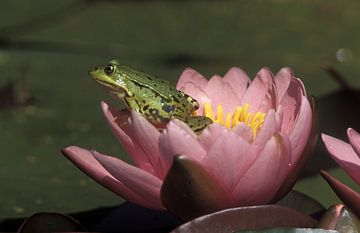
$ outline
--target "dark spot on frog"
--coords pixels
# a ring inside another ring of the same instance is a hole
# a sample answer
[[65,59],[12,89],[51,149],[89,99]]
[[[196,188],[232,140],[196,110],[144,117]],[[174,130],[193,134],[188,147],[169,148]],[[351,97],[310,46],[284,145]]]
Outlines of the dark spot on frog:
[[149,109],[149,105],[145,105],[144,107],[143,105],[143,111],[147,111]]
[[175,95],[171,97],[173,98],[172,99],[177,103],[181,102],[180,101]]
[[166,111],[164,112],[170,113],[174,111],[175,110],[175,106],[173,105],[167,105],[165,104],[162,106],[162,110]]
[[160,100],[162,104],[163,103],[170,103],[171,101],[171,99],[160,98],[162,99]]
[[152,78],[149,76],[147,76],[147,79],[151,81],[152,81]]

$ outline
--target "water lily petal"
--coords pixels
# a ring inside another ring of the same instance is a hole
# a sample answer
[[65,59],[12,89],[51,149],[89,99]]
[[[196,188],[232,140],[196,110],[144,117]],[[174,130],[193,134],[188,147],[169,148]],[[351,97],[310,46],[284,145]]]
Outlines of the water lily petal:
[[278,190],[288,174],[291,151],[291,146],[287,135],[281,133],[277,133],[267,142],[263,150],[259,155],[256,160],[238,182],[233,192],[233,196],[238,200],[239,205],[254,205],[266,203],[270,201]]
[[190,68],[186,68],[180,76],[180,77],[177,83],[176,88],[177,90],[181,90],[184,85],[188,82],[195,84],[202,89],[204,89],[208,81],[206,78],[195,70]]
[[303,94],[301,88],[296,80],[297,79],[291,79],[288,88],[280,100],[279,103],[282,107],[284,112],[284,117],[282,123],[282,131],[288,134],[291,132],[294,126],[294,122],[295,122],[300,110]]
[[250,144],[253,140],[253,132],[251,128],[247,125],[243,123],[239,123],[236,127],[232,129],[232,131],[242,138],[249,142]]
[[211,124],[205,128],[199,136],[199,138],[198,140],[204,149],[207,151],[209,150],[216,140],[217,140],[224,128],[222,125],[218,124]]
[[224,127],[217,140],[214,143],[209,150],[208,153],[201,163],[209,173],[213,175],[228,192],[232,191],[239,178],[243,175],[255,158],[250,149],[250,144],[246,140],[234,133],[230,131],[225,128]]
[[321,174],[322,176],[328,183],[335,192],[340,199],[350,208],[359,216],[360,216],[360,193],[358,193],[332,176],[328,173],[322,170],[321,169]]
[[131,130],[128,123],[128,120],[130,116],[130,112],[126,111],[119,112],[119,111],[115,109],[110,107],[109,105],[103,102],[101,104],[103,111],[105,117],[112,131],[115,136],[123,146],[125,150],[132,159],[135,165],[153,174],[155,171],[153,167],[147,158],[146,153],[142,149],[137,143]]
[[292,155],[291,162],[292,164],[296,162],[302,154],[302,153],[307,142],[311,131],[313,118],[313,115],[311,107],[309,101],[306,96],[302,96],[301,105],[299,112],[299,114],[294,124],[293,130],[291,132],[289,136],[290,141],[292,146]]
[[179,120],[173,119],[168,123],[167,127],[161,135],[159,140],[161,153],[160,153],[162,165],[165,172],[163,173],[164,177],[170,167],[173,160],[173,156],[180,154],[185,156],[196,161],[200,160],[205,156],[206,152],[200,143],[198,142],[197,137],[198,137],[186,124]]
[[160,153],[159,144],[160,131],[156,128],[148,121],[145,118],[135,111],[131,111],[131,120],[130,124],[133,131],[134,138],[139,146],[140,146],[145,153],[147,159],[154,169],[156,176],[161,177],[162,172],[162,167],[160,162],[159,151]]
[[225,117],[227,113],[231,113],[234,112],[236,107],[239,106],[239,101],[236,94],[234,92],[232,87],[218,75],[214,75],[209,81],[206,86],[204,90],[211,101],[212,109],[215,114],[217,111],[217,106],[221,104],[223,111]]
[[358,157],[360,157],[360,134],[358,132],[351,128],[350,127],[347,131],[347,134],[350,141],[350,143],[356,153],[357,153]]
[[290,68],[286,67],[284,67],[276,74],[274,80],[276,85],[278,97],[279,102],[283,97],[287,91],[291,81],[291,78],[294,77],[293,72]]
[[152,202],[150,202],[139,195],[133,190],[125,185],[114,177],[94,158],[92,153],[88,150],[78,147],[74,146],[70,146],[62,150],[63,155],[72,162],[80,169],[89,176],[97,182],[106,188],[127,200],[149,208],[159,209],[159,206]]
[[115,178],[144,199],[153,204],[159,207],[159,209],[163,209],[159,196],[160,196],[160,190],[162,183],[160,179],[145,171],[136,167],[132,166],[117,158],[111,156],[107,156],[100,153],[96,151],[91,151],[95,159]]
[[284,183],[274,198],[276,199],[271,201],[273,202],[278,200],[288,193],[291,189],[295,183],[298,177],[306,163],[307,160],[312,153],[317,141],[319,128],[319,120],[318,116],[319,114],[316,100],[312,95],[309,99],[312,111],[312,122],[311,131],[309,136],[305,147],[298,160],[293,164],[291,164],[291,169]]
[[238,100],[242,100],[241,99],[249,85],[251,81],[245,71],[237,67],[233,67],[227,72],[223,78],[223,80],[227,82],[233,90],[233,91],[236,95],[238,98]]
[[360,185],[360,159],[351,146],[351,145],[343,141],[328,135],[324,134],[322,134],[322,139],[328,151],[334,160],[351,176],[356,183]]
[[240,101],[241,106],[246,104],[246,103],[250,104],[249,111],[253,113],[256,112],[263,102],[269,90],[270,86],[274,83],[273,78],[273,76],[271,72],[268,68],[264,68],[259,71],[257,75],[251,83],[249,87]]
[[275,133],[279,131],[278,125],[276,121],[276,114],[277,114],[274,109],[271,109],[267,114],[264,122],[263,125],[259,131],[252,145],[255,148],[253,149],[257,148],[256,152],[257,151],[262,150],[262,149],[265,145],[265,144],[271,137]]

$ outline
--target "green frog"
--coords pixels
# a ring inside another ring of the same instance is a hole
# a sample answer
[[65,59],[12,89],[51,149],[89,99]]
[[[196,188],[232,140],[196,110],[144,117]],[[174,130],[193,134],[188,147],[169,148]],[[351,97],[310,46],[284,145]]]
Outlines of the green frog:
[[89,73],[90,77],[107,88],[110,92],[123,101],[128,109],[137,111],[149,121],[154,124],[168,123],[171,119],[175,118],[180,120],[187,124],[195,133],[199,134],[207,126],[213,122],[210,118],[203,116],[195,116],[195,112],[199,107],[199,103],[190,96],[173,88],[167,80],[160,79],[155,76],[131,68],[122,64],[117,60],[112,60],[107,65],[93,68]]

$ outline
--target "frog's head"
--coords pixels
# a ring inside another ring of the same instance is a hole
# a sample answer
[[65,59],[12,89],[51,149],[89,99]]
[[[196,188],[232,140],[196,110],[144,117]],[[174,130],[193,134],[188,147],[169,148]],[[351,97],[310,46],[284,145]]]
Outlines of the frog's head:
[[89,73],[90,77],[108,89],[112,93],[116,94],[117,95],[124,95],[128,92],[126,82],[126,81],[123,74],[122,76],[122,69],[120,63],[116,60],[111,60],[107,65],[103,66],[96,67],[89,71]]

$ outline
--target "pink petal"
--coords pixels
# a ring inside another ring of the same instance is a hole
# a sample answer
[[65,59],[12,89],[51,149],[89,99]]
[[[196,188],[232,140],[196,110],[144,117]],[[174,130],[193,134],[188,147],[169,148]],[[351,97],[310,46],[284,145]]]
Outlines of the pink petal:
[[274,80],[276,85],[278,96],[278,100],[281,100],[287,91],[290,84],[291,79],[294,75],[293,76],[293,71],[289,68],[288,67],[284,67],[276,74]]
[[247,170],[254,159],[254,157],[250,150],[250,145],[247,141],[240,137],[236,134],[230,131],[225,128],[224,127],[221,133],[208,152],[208,153],[201,163],[207,171],[215,177],[226,191],[231,192],[238,181],[238,180]]
[[195,84],[202,89],[205,88],[206,85],[208,81],[207,79],[195,70],[190,68],[186,68],[180,76],[180,77],[177,83],[176,88],[177,90],[181,90],[185,84],[185,83],[190,82],[194,84]]
[[277,125],[276,120],[276,114],[274,109],[271,109],[267,114],[264,122],[263,125],[258,132],[256,137],[252,145],[252,147],[258,151],[262,150],[265,145],[265,144],[275,133],[280,131],[280,130]]
[[262,102],[256,111],[257,112],[261,112],[265,113],[269,111],[271,109],[276,109],[278,105],[277,104],[277,92],[275,84],[274,83],[270,85],[267,93],[264,98]]
[[301,88],[298,84],[295,79],[291,79],[291,81],[287,89],[279,103],[283,109],[284,113],[284,116],[282,124],[282,132],[289,134],[293,128],[296,117],[298,116],[301,105],[302,97],[303,97]]
[[239,100],[241,99],[249,85],[251,81],[246,73],[241,69],[237,67],[234,67],[230,69],[229,70],[225,75],[223,79],[223,80],[227,82],[233,90],[234,94],[235,93]]
[[172,163],[174,155],[183,155],[197,161],[201,160],[206,154],[205,150],[197,140],[197,136],[186,124],[179,120],[173,119],[168,123],[167,127],[161,135],[160,138],[161,161],[163,166],[164,172],[163,176],[165,176]]
[[130,165],[117,158],[109,156],[104,155],[95,151],[92,152],[92,153],[96,160],[116,179],[132,190],[144,199],[152,203],[157,206],[162,207],[160,199],[160,189],[162,184],[161,180],[151,174],[136,167]]
[[266,144],[263,150],[249,169],[240,180],[233,191],[233,197],[237,200],[239,205],[251,205],[264,204],[270,201],[274,196],[284,181],[288,173],[291,153],[291,148],[290,143],[286,135],[281,133],[277,133]]
[[222,105],[224,119],[224,121],[227,113],[232,113],[234,112],[236,107],[239,106],[239,101],[236,95],[230,85],[219,76],[215,75],[209,81],[204,90],[211,101],[212,109],[215,114],[216,114],[218,105]]
[[72,146],[66,148],[62,150],[62,153],[80,169],[89,176],[97,182],[106,188],[127,200],[138,204],[144,206],[148,208],[163,209],[164,207],[146,199],[145,199],[129,187],[128,187],[114,177],[95,159],[90,151],[76,146]]
[[308,97],[302,96],[301,105],[299,112],[299,114],[294,124],[294,127],[292,131],[289,136],[290,141],[292,146],[292,154],[291,163],[296,163],[296,162],[301,155],[308,140],[308,138],[310,134],[312,126],[312,110],[309,102],[307,98]]
[[356,183],[360,185],[360,159],[351,146],[351,145],[343,141],[325,134],[322,134],[322,139],[328,151],[334,160],[351,176]]
[[255,78],[251,83],[249,87],[240,101],[241,105],[245,105],[247,103],[250,105],[249,110],[249,112],[255,113],[262,104],[270,88],[274,81],[273,80],[273,76],[271,72],[268,68],[264,68],[260,70]]
[[253,141],[253,132],[251,128],[247,125],[241,122],[234,128],[231,130],[239,136],[241,137],[250,143]]
[[207,151],[208,151],[218,138],[223,130],[224,130],[224,127],[222,125],[218,124],[212,124],[210,125],[204,129],[198,139],[203,148]]
[[198,112],[200,116],[201,115],[203,114],[203,108],[205,103],[211,103],[211,101],[205,92],[195,84],[191,82],[188,82],[184,84],[180,90],[181,91],[187,94],[193,98],[198,102],[200,106],[198,110],[197,109],[197,114]]
[[350,127],[347,131],[347,134],[350,141],[350,143],[356,153],[357,153],[358,157],[360,157],[360,134],[358,132],[351,128]]
[[160,132],[148,121],[138,113],[135,111],[131,111],[131,127],[134,138],[136,142],[142,149],[145,153],[147,159],[154,169],[156,177],[162,177],[163,172],[160,160],[160,155],[159,142]]
[[140,167],[142,169],[154,174],[154,169],[147,158],[146,154],[138,144],[133,140],[134,136],[131,132],[133,131],[129,128],[128,119],[130,116],[130,112],[120,112],[111,107],[104,102],[101,103],[104,114],[112,131],[124,148],[126,152],[130,155],[136,166]]

